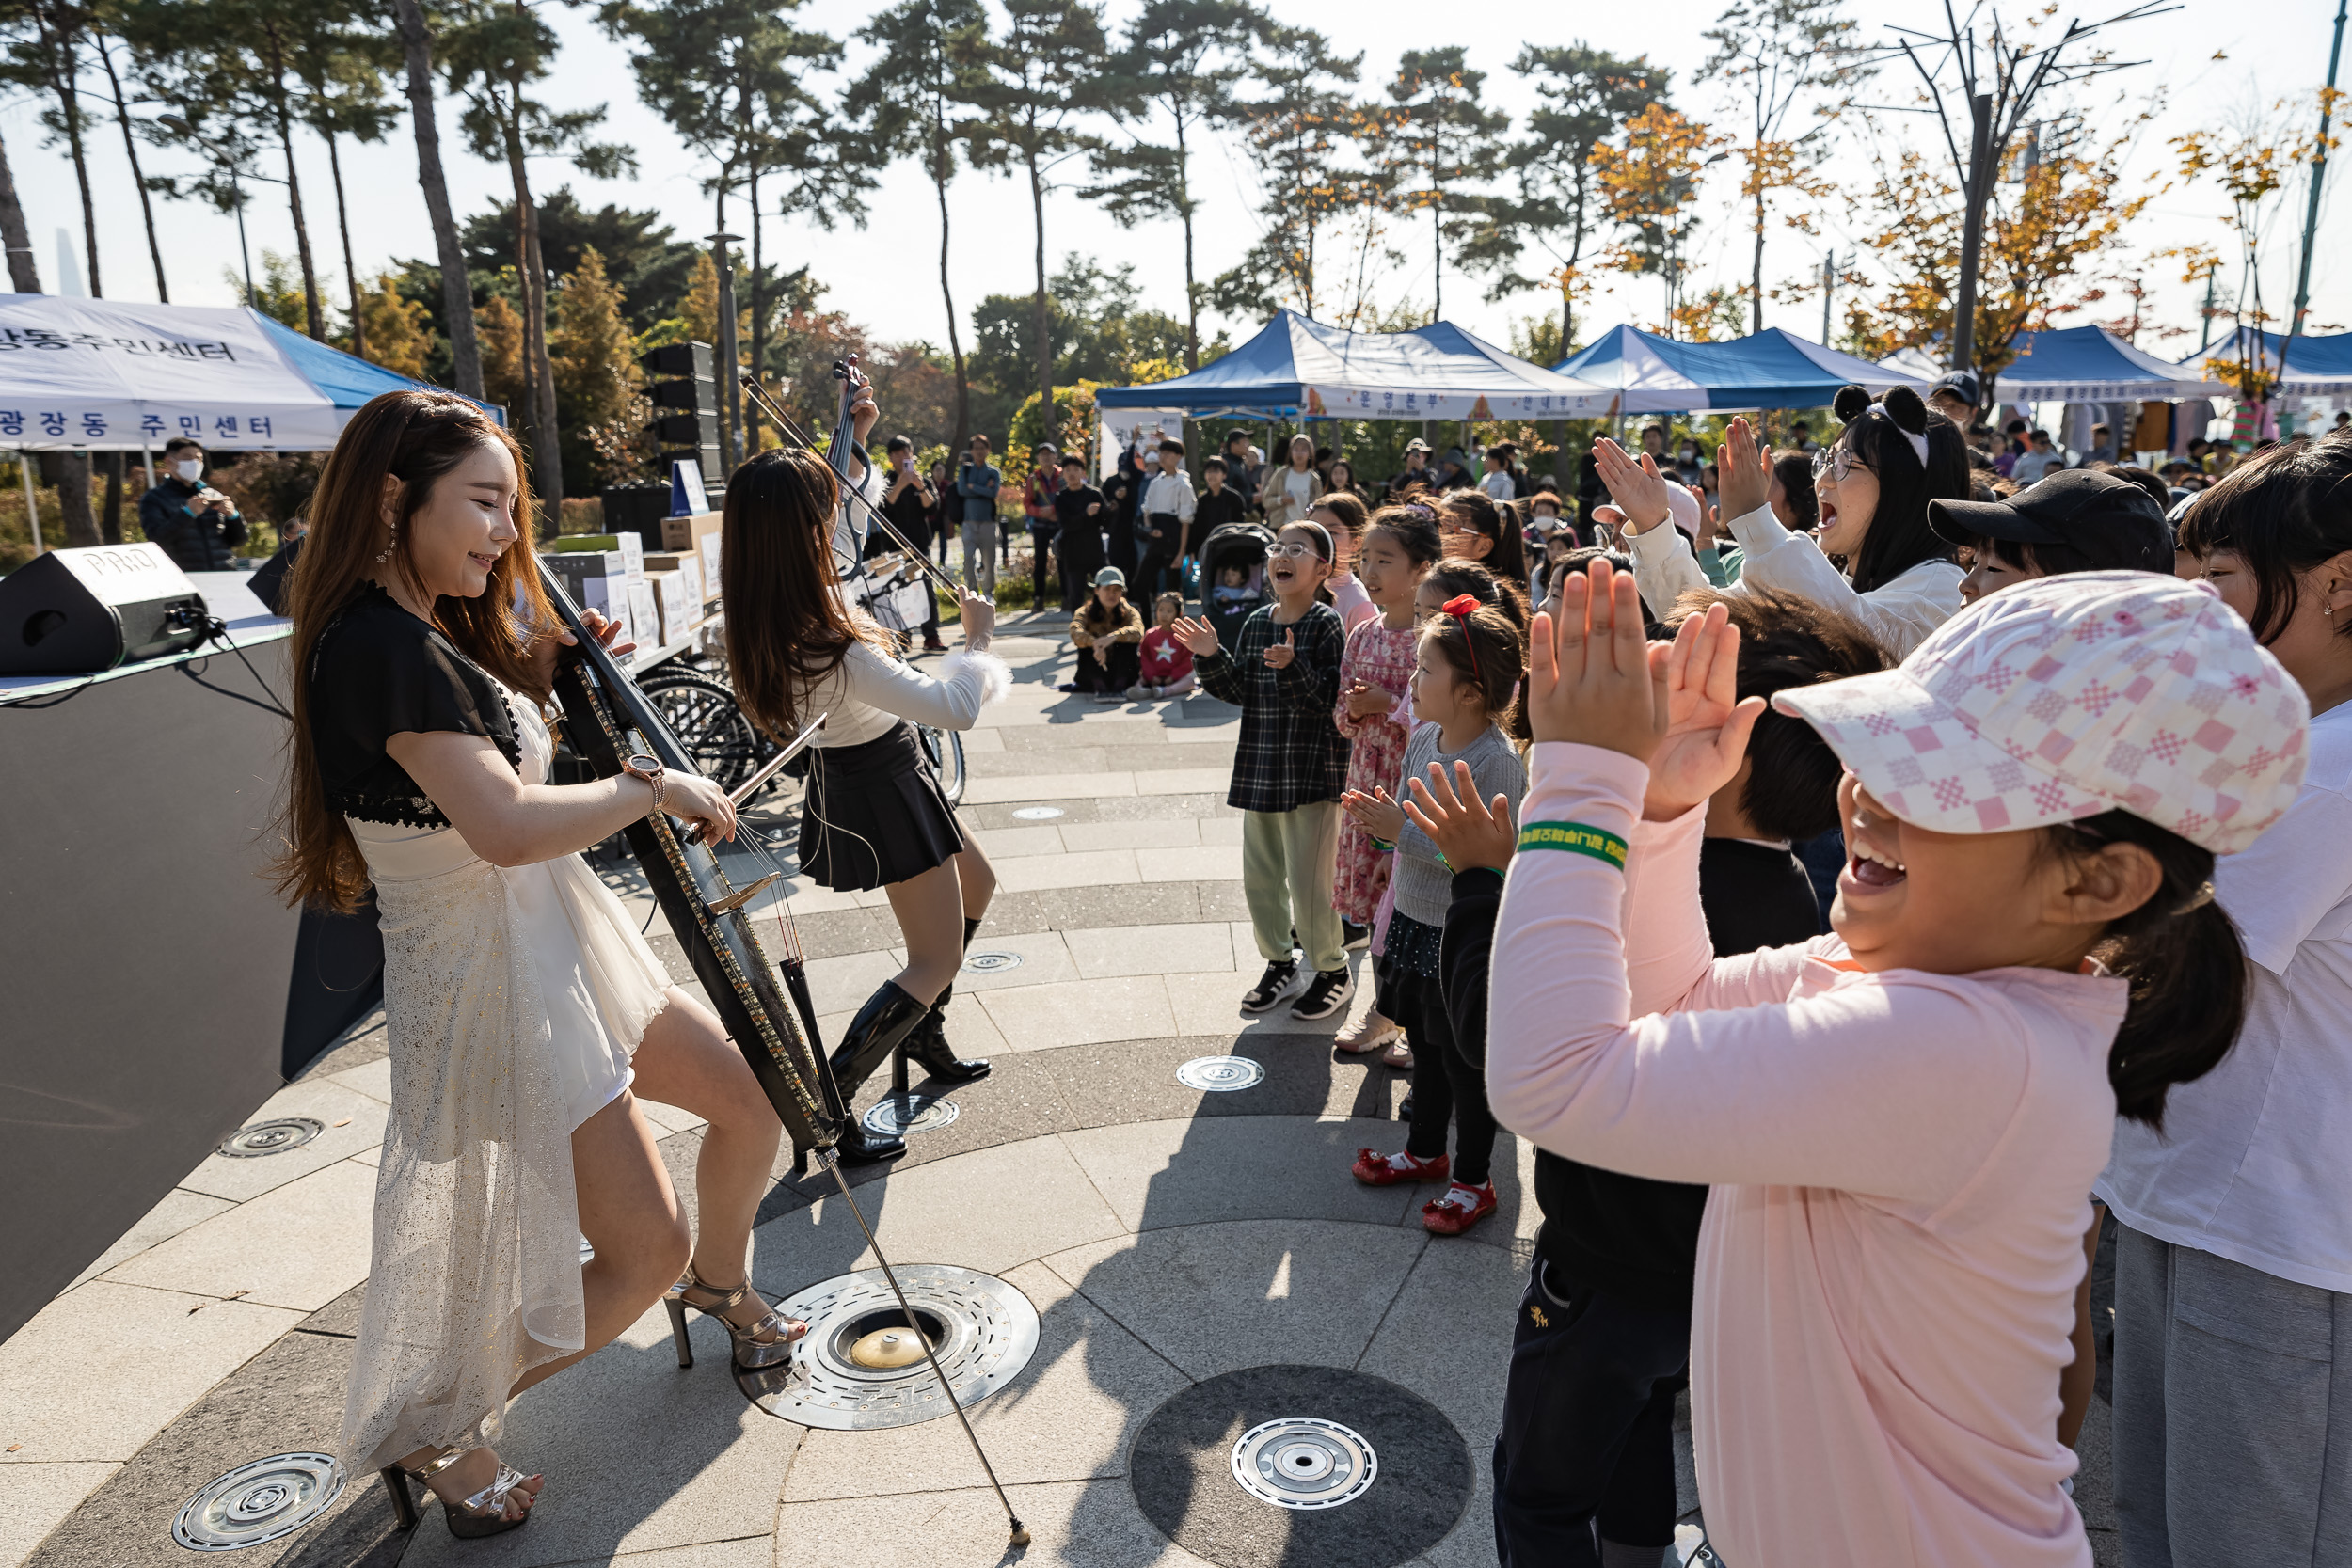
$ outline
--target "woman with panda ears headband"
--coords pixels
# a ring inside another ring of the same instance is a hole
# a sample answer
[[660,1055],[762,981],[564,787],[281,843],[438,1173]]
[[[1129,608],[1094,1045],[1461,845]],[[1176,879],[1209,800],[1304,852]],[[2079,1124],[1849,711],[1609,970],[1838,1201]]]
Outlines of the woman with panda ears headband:
[[[1959,429],[1906,388],[1895,388],[1877,402],[1860,386],[1847,386],[1834,402],[1845,429],[1815,460],[1820,523],[1814,534],[1792,532],[1776,518],[1769,504],[1772,466],[1744,419],[1734,419],[1720,455],[1719,508],[1744,556],[1740,584],[1795,594],[1853,615],[1899,660],[1962,608],[1963,573],[1929,523],[1930,501],[1965,499],[1971,495],[1964,440]],[[1683,530],[1696,531],[1698,503],[1689,490],[1662,477],[1648,457],[1638,462],[1605,437],[1594,447],[1599,475],[1626,519],[1640,595],[1652,606],[1669,606],[1682,591],[1710,587]]]

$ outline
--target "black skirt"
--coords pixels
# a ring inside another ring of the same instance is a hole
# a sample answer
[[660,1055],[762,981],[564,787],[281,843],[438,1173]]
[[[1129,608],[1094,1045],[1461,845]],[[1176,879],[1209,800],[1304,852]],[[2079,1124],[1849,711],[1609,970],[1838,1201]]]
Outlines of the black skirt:
[[799,839],[799,866],[818,885],[837,891],[863,891],[904,881],[942,864],[964,847],[961,831],[912,724],[902,721],[883,736],[850,747],[813,749]]

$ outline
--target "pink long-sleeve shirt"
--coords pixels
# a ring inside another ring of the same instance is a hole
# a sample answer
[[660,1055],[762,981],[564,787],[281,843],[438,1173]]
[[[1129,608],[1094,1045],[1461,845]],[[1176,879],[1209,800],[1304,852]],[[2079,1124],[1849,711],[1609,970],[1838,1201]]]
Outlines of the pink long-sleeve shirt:
[[1617,833],[1632,846],[1626,871],[1577,852],[1529,851],[1512,861],[1494,949],[1487,1068],[1489,1099],[1501,1122],[1555,1153],[1646,1177],[1713,1184],[1699,1240],[1691,1370],[1698,1481],[1710,1535],[1740,1568],[2090,1568],[2091,1552],[2063,1482],[2076,1461],[2055,1436],[2091,1184],[2106,1160],[2115,1108],[2105,1060],[2127,1003],[2121,979],[2020,967],[1953,976],[1906,970],[1861,973],[1837,937],[1721,960],[1712,957],[1696,893],[1702,811],[1663,825],[1639,822],[1646,769],[1621,753],[1548,742],[1534,747],[1522,822],[1576,821]]

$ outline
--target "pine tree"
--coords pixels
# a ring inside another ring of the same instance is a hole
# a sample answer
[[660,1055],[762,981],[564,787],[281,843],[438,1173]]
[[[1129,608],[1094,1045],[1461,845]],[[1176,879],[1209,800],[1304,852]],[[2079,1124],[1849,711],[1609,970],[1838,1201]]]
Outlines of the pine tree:
[[687,294],[681,304],[680,314],[686,325],[690,340],[715,345],[718,340],[718,277],[715,263],[707,249],[697,253]]
[[426,356],[432,347],[432,335],[425,324],[429,312],[422,303],[406,299],[398,291],[398,274],[379,273],[374,289],[358,296],[366,357],[389,370],[417,379],[424,379]]
[[476,311],[477,332],[482,351],[485,395],[489,402],[505,407],[512,421],[526,392],[523,324],[521,316],[503,294],[493,294],[485,305]]
[[617,476],[606,453],[625,445],[626,427],[630,423],[632,340],[621,311],[621,293],[608,279],[602,256],[593,246],[583,250],[578,268],[564,278],[558,297],[558,320],[549,337],[568,490],[584,493]]

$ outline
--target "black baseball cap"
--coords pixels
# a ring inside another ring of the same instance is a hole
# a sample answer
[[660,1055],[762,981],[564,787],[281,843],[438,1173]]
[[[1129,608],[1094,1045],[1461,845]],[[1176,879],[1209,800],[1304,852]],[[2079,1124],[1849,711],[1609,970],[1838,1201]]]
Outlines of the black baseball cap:
[[2005,501],[1931,499],[1928,515],[1933,532],[1951,545],[1968,546],[1979,539],[2006,540],[2025,545],[2064,546],[2094,560],[2101,569],[2136,569],[2169,572],[2172,569],[2172,538],[2162,511],[2145,488],[2104,471],[2065,468],[2053,473]]
[[1928,394],[1931,398],[1939,393],[1947,393],[1960,399],[1973,407],[1980,403],[1980,384],[1975,372],[1967,371],[1958,371],[1948,373],[1936,382]]

